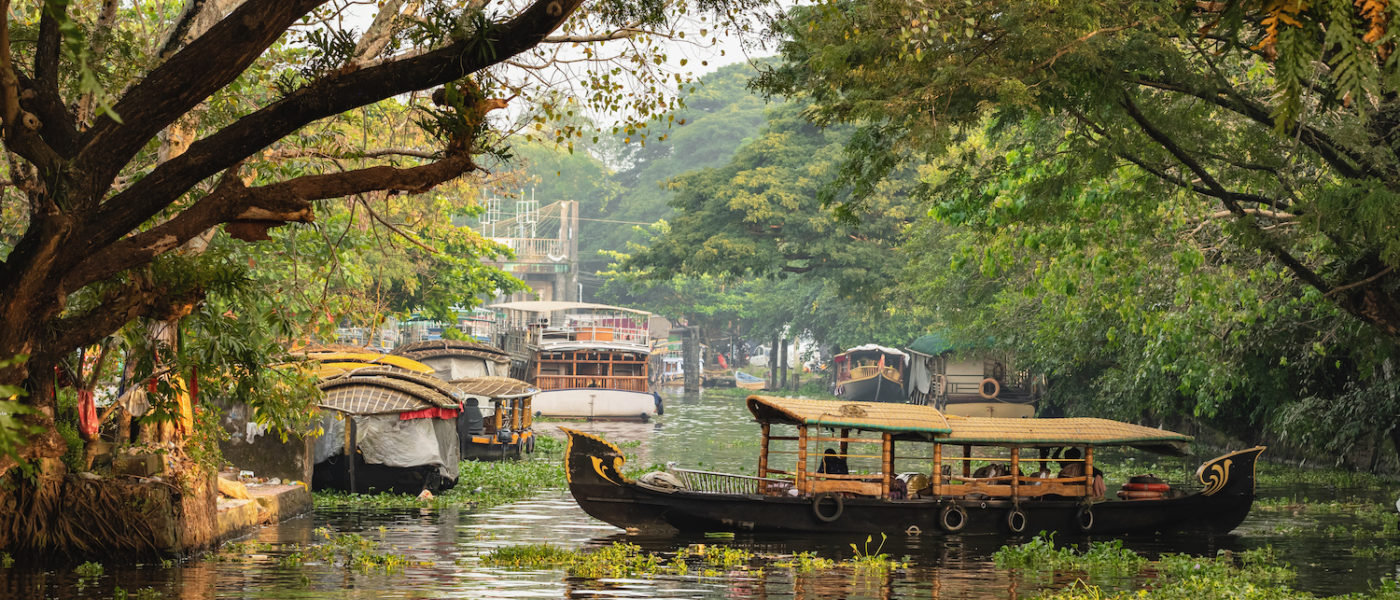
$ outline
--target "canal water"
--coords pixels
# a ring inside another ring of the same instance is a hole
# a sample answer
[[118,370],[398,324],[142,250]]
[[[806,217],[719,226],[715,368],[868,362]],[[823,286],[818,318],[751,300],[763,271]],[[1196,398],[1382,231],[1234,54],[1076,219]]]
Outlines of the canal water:
[[[586,516],[563,489],[543,489],[527,500],[480,511],[453,508],[322,511],[256,531],[234,551],[224,551],[169,564],[107,564],[100,573],[77,574],[72,566],[0,568],[0,598],[267,599],[598,598],[851,599],[941,598],[947,599],[1026,598],[1073,583],[1074,574],[1035,580],[994,568],[991,557],[1001,540],[978,536],[944,539],[892,537],[878,550],[909,561],[907,567],[886,573],[863,574],[847,570],[800,574],[776,567],[719,574],[609,579],[571,578],[559,570],[514,570],[483,565],[479,557],[500,546],[540,543],[583,549],[627,540],[653,552],[671,553],[693,544],[728,544],[770,557],[806,551],[836,560],[852,558],[852,542],[874,552],[880,542],[834,537],[640,538]],[[1128,539],[1125,546],[1148,556],[1177,551],[1206,556],[1270,546],[1299,572],[1293,587],[1323,595],[1367,590],[1385,576],[1397,576],[1396,559],[1357,558],[1356,547],[1400,544],[1400,540],[1357,533],[1358,520],[1344,511],[1323,516],[1257,509],[1237,531],[1229,536]],[[564,425],[596,433],[620,444],[641,465],[674,461],[687,468],[747,472],[754,471],[757,430],[740,400],[728,395],[668,395],[666,416],[654,423],[574,423]],[[410,563],[391,572],[358,570],[309,561],[289,567],[284,559],[296,549],[347,532],[378,542],[381,550],[404,556]],[[1349,498],[1355,491],[1319,485],[1260,489],[1261,498]],[[558,436],[557,423],[540,423],[541,431]],[[1125,588],[1141,582],[1117,582]]]

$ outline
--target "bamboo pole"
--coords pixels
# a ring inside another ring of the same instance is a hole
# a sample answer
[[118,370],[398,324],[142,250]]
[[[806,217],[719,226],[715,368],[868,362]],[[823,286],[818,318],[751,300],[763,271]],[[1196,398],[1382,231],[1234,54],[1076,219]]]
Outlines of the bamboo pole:
[[763,478],[767,476],[768,470],[768,458],[770,442],[770,432],[771,426],[768,422],[761,425],[761,447],[758,462],[758,471],[757,476]]
[[1011,484],[1011,494],[1014,499],[1019,497],[1020,469],[1019,448],[1013,447],[1011,450],[1011,473],[1012,477]]
[[808,454],[807,441],[807,426],[799,426],[797,467],[795,480],[796,486],[800,493],[806,493],[807,465],[807,458]]
[[942,471],[943,463],[942,452],[943,444],[934,444],[933,455],[933,474],[932,472],[933,485],[932,492],[935,497],[941,496],[942,492]]
[[892,434],[886,432],[882,434],[882,484],[881,497],[888,499],[890,495],[894,457],[894,452]]
[[1085,480],[1085,497],[1094,497],[1093,488],[1094,475],[1093,464],[1093,446],[1085,446],[1084,468]]

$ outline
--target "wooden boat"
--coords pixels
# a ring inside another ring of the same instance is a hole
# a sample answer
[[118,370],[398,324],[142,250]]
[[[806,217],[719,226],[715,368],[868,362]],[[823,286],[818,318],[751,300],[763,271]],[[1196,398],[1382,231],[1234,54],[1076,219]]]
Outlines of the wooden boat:
[[847,400],[861,402],[903,402],[907,399],[904,387],[904,372],[908,362],[908,355],[897,349],[871,344],[867,344],[849,349],[833,358],[836,369],[836,395]]
[[761,390],[765,387],[766,383],[763,379],[741,371],[735,371],[734,375],[735,381],[735,386],[739,388],[756,391]]
[[1045,377],[1015,367],[1014,357],[1007,352],[980,347],[956,347],[937,334],[929,334],[919,338],[906,349],[911,356],[906,385],[911,403],[932,405],[948,416],[1028,418],[1035,416],[1038,401],[1045,387]]
[[[633,530],[659,533],[733,531],[878,533],[1030,535],[1040,531],[1110,535],[1188,532],[1225,533],[1240,525],[1253,504],[1256,460],[1263,446],[1235,452],[1205,462],[1196,473],[1200,488],[1172,487],[1157,499],[1106,500],[1093,465],[1095,447],[1128,446],[1160,453],[1184,455],[1189,436],[1103,419],[1006,419],[945,416],[931,406],[749,397],[747,406],[760,425],[762,439],[756,476],[671,468],[635,479],[624,475],[624,457],[617,447],[598,437],[567,428],[566,472],[571,492],[585,512],[611,524]],[[1051,477],[1026,476],[1021,469],[1043,470],[1054,462],[1068,463],[1063,472]],[[1048,458],[1042,450],[1066,447],[1082,451],[1082,459]],[[825,468],[831,459],[854,459],[849,469]],[[795,463],[778,469],[774,457],[795,455]],[[975,463],[998,465],[1005,474],[989,474],[990,466],[972,470]],[[819,447],[828,445],[835,457],[826,457]],[[899,474],[897,462],[914,473]],[[811,468],[820,455],[822,468]]]
[[432,368],[436,376],[445,381],[487,376],[505,376],[509,370],[510,358],[503,350],[479,342],[462,340],[431,340],[410,343],[398,346],[393,350],[393,354],[417,361]]
[[540,390],[533,399],[533,410],[548,417],[625,420],[648,420],[662,412],[661,396],[652,393],[648,377],[649,335],[649,312],[594,303],[526,301],[493,305],[505,314],[502,320],[504,345],[512,360],[512,376],[532,384]]
[[524,453],[533,452],[535,443],[531,399],[539,390],[526,383],[509,377],[488,376],[454,380],[452,384],[463,398],[463,407],[457,423],[461,458],[477,460],[497,460],[522,457]]

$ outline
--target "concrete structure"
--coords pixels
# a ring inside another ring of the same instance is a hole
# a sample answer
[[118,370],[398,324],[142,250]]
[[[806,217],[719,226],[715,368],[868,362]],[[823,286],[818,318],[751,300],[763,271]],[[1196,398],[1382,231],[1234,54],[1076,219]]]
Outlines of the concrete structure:
[[575,201],[559,201],[540,208],[537,200],[516,200],[512,216],[507,218],[500,198],[487,199],[487,212],[475,229],[482,235],[510,248],[516,254],[513,259],[486,262],[510,273],[530,286],[531,291],[516,294],[501,301],[535,300],[579,301],[578,240],[579,204]]

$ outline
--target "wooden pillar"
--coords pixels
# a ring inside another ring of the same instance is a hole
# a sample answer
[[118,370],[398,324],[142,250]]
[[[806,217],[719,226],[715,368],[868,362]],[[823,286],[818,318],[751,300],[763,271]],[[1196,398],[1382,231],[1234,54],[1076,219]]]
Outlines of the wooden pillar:
[[1011,494],[1013,498],[1019,498],[1020,469],[1019,448],[1013,447],[1011,450],[1011,473],[1012,477],[1011,484]]
[[804,425],[798,427],[798,453],[795,480],[795,484],[800,493],[806,493],[806,476],[808,451],[807,436],[807,427]]
[[1085,497],[1093,497],[1093,483],[1094,479],[1093,472],[1093,446],[1086,446],[1084,457],[1085,489]]
[[894,450],[892,434],[885,432],[882,436],[882,484],[881,497],[888,499],[890,496],[890,492],[893,474],[894,454]]
[[849,444],[845,439],[845,438],[849,438],[850,432],[850,428],[842,428],[840,431],[840,436],[844,439],[839,444],[839,451],[843,458],[848,454]]
[[356,493],[355,455],[357,450],[357,430],[353,415],[346,414],[346,434],[345,451],[347,459],[347,474],[349,490],[352,493]]
[[768,459],[769,455],[771,426],[768,422],[761,425],[761,444],[760,453],[758,461],[758,471],[757,475],[760,479],[766,477],[768,473]]
[[942,464],[943,460],[942,455],[942,450],[943,444],[934,444],[933,453],[932,492],[935,497],[942,495]]
[[700,355],[699,332],[698,327],[691,326],[684,329],[682,338],[683,350],[684,387],[685,393],[699,392],[702,379],[702,370],[700,366]]
[[775,390],[779,389],[778,368],[778,350],[780,339],[779,333],[774,333],[771,341],[768,364],[769,369],[768,386],[768,390]]
[[970,477],[971,475],[970,461],[971,455],[971,445],[963,445],[963,452],[962,471],[963,477]]

